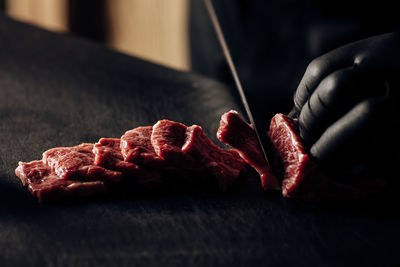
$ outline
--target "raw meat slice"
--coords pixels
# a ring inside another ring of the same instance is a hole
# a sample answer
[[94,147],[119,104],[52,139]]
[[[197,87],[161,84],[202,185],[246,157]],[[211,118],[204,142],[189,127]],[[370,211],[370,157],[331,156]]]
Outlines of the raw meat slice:
[[66,180],[59,177],[56,174],[49,166],[43,163],[43,161],[33,161],[28,163],[23,162],[19,162],[19,166],[16,168],[15,173],[20,179],[24,186],[27,186],[29,191],[37,198],[39,202],[54,202],[67,199],[86,197],[91,197],[105,195],[107,192],[107,188],[103,181],[88,181]]
[[187,128],[185,142],[182,147],[182,151],[205,166],[205,167],[217,180],[219,188],[223,191],[226,191],[237,179],[241,171],[245,170],[245,163],[235,150],[226,150],[222,149],[213,143],[204,133],[201,127],[196,125]]
[[309,174],[315,172],[316,166],[310,158],[297,132],[296,121],[289,118],[282,114],[277,114],[271,119],[270,129],[268,134],[273,145],[273,157],[275,169],[282,180],[282,192],[284,196],[292,196],[293,193],[296,194],[295,190],[299,190],[302,186],[295,186],[303,183],[307,183],[307,177],[311,177]]
[[109,170],[94,164],[93,144],[85,143],[79,145],[71,147],[59,147],[50,149],[43,153],[43,162],[52,168],[57,175],[58,176],[63,179],[96,180],[104,180],[112,182],[118,182],[121,178],[122,172]]
[[147,126],[145,127],[138,127],[132,130],[127,131],[121,138],[120,143],[121,152],[125,161],[134,163],[142,167],[153,170],[159,173],[158,175],[167,186],[177,185],[180,181],[182,183],[187,180],[187,176],[183,175],[183,171],[176,168],[157,155],[152,144],[151,139],[153,128],[153,126]]
[[123,176],[124,182],[134,182],[138,185],[143,186],[149,189],[159,188],[163,182],[161,178],[161,171],[156,169],[152,170],[141,167],[135,164],[130,162],[124,161],[120,148],[120,139],[112,138],[101,138],[98,143],[94,144],[93,152],[95,155],[94,163],[105,168],[122,172]]
[[273,147],[274,161],[278,163],[276,165],[282,181],[282,194],[286,197],[297,197],[312,200],[334,200],[357,199],[372,195],[376,195],[383,191],[385,184],[384,179],[379,179],[359,181],[344,183],[337,182],[334,177],[330,176],[318,167],[309,156],[299,136],[297,126],[297,120],[294,120],[282,114],[277,114],[272,118],[270,126],[269,134]]
[[237,111],[232,110],[222,115],[219,128],[217,132],[217,137],[220,141],[229,145],[236,149],[242,158],[253,167],[260,175],[262,186],[265,189],[275,189],[280,190],[280,185],[274,174],[264,158],[261,148],[254,130],[253,130],[252,126],[247,123],[242,119]]
[[172,160],[181,160],[183,154],[181,149],[183,144],[185,140],[185,135],[187,126],[177,122],[166,120],[159,120],[153,127],[151,138],[151,142],[153,147],[156,154],[163,159]]
[[199,171],[204,173],[205,169],[202,163],[194,159],[189,155],[184,153],[182,150],[182,146],[184,145],[186,137],[187,126],[177,122],[166,120],[161,120],[156,123],[153,127],[153,131],[151,137],[151,141],[155,151],[157,155],[167,162],[171,167],[178,169],[192,171]]
[[165,164],[163,168],[165,174],[165,179],[170,183],[183,188],[190,188],[203,187],[215,183],[215,177],[211,177],[204,165],[190,156],[182,151],[182,147],[185,141],[187,126],[177,122],[166,120],[160,120],[153,127],[153,131],[151,137],[152,144],[157,155],[164,160]]
[[125,161],[137,164],[137,165],[151,167],[162,167],[163,161],[155,152],[151,142],[152,126],[145,127],[138,127],[132,130],[127,131],[121,138],[121,152],[123,156]]
[[96,165],[98,165],[108,169],[115,170],[123,172],[132,172],[134,173],[140,170],[139,166],[133,163],[125,161],[121,153],[120,146],[120,139],[114,138],[101,138],[98,143],[94,144],[93,150],[94,156],[95,154],[94,163]]
[[84,143],[73,147],[58,147],[44,151],[42,161],[35,161],[28,163],[20,163],[15,172],[21,180],[40,201],[47,201],[58,200],[72,196],[95,195],[102,194],[112,190],[135,191],[142,189],[146,192],[161,189],[172,191],[179,190],[197,190],[217,183],[219,188],[225,191],[238,177],[241,171],[245,169],[245,163],[236,151],[222,149],[211,142],[199,126],[188,127],[180,123],[161,119],[155,126],[139,127],[126,132],[120,139],[114,138],[101,138],[97,144]]

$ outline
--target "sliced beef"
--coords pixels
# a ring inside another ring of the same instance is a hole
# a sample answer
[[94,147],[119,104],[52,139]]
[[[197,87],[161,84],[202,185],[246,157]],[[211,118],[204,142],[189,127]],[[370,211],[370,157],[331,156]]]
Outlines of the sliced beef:
[[44,151],[42,161],[35,161],[28,163],[20,163],[15,172],[21,180],[40,201],[49,201],[82,195],[96,195],[119,189],[138,192],[134,189],[146,189],[161,188],[169,190],[187,190],[203,188],[217,183],[219,188],[225,191],[235,182],[241,171],[245,169],[245,163],[235,150],[225,150],[212,143],[199,126],[188,127],[180,123],[166,120],[161,120],[153,126],[140,127],[127,131],[120,139],[114,138],[101,138],[97,144],[86,143],[71,147],[58,147]]
[[266,161],[261,150],[256,134],[253,128],[241,118],[238,112],[232,110],[222,115],[219,128],[217,132],[217,138],[221,141],[235,148],[243,159],[252,166],[254,167],[259,174],[261,178],[262,187],[265,189],[280,189],[279,183],[269,165]]
[[59,147],[50,149],[43,153],[43,162],[49,166],[60,178],[69,180],[73,179],[78,180],[102,180],[112,182],[118,182],[121,178],[122,172],[109,170],[94,164],[93,144],[84,143],[79,145],[71,147]]
[[181,183],[184,180],[189,180],[193,183],[208,184],[214,180],[222,191],[226,191],[237,179],[241,171],[245,169],[245,164],[236,151],[222,149],[216,145],[206,136],[201,127],[196,125],[189,127],[177,122],[166,120],[162,120],[154,124],[151,139],[155,152],[171,166],[180,172],[176,175],[182,178]]
[[288,197],[297,197],[305,199],[320,200],[333,200],[356,199],[377,194],[383,190],[385,186],[385,182],[381,179],[358,181],[347,183],[341,183],[318,167],[309,156],[306,149],[299,136],[298,131],[297,120],[294,120],[282,114],[277,114],[271,119],[270,129],[268,134],[273,145],[273,150],[271,151],[274,156],[275,165],[282,181],[282,195]]
[[[121,138],[121,152],[125,161],[134,163],[139,165],[140,167],[150,169],[158,173],[158,177],[161,177],[163,184],[171,190],[171,188],[187,188],[187,181],[190,181],[190,173],[188,178],[187,172],[184,168],[184,166],[176,166],[169,161],[164,159],[157,154],[152,144],[151,138],[153,130],[153,126],[149,126],[147,127],[138,127],[132,130],[127,131]],[[172,140],[167,142],[172,144]]]
[[158,169],[149,169],[144,167],[140,167],[133,163],[125,161],[122,155],[120,147],[120,139],[114,138],[101,138],[98,143],[94,144],[93,152],[95,155],[94,164],[106,168],[110,170],[114,170],[122,172],[124,183],[134,183],[134,185],[128,185],[131,186],[140,186],[140,189],[144,188],[153,190],[160,187],[163,183],[161,176],[161,171]]
[[130,173],[135,173],[139,171],[139,166],[133,163],[125,161],[121,153],[120,146],[120,139],[114,138],[101,138],[98,143],[94,144],[93,150],[94,156],[95,154],[94,163],[96,165],[101,166],[111,170],[116,170],[125,173],[129,172]]
[[132,130],[127,131],[121,138],[121,152],[123,156],[125,161],[137,164],[137,165],[150,167],[161,168],[163,164],[163,161],[155,152],[151,142],[152,126],[148,126],[146,127],[138,127]]
[[185,141],[186,133],[188,127],[186,125],[176,122],[168,120],[159,120],[153,127],[151,138],[151,142],[156,153],[164,162],[163,170],[164,178],[168,184],[181,189],[188,188],[194,189],[212,184],[212,179],[203,164],[183,152],[182,147]]
[[105,195],[107,192],[107,188],[103,181],[88,181],[68,180],[60,178],[49,166],[43,163],[43,161],[33,161],[28,163],[23,162],[19,162],[19,164],[15,171],[16,174],[20,179],[23,185],[27,186],[29,191],[37,198],[39,202],[54,202],[67,199],[74,199],[84,197],[89,197]]
[[[283,195],[289,197],[295,195],[298,190],[302,188],[302,183],[307,183],[307,177],[311,177],[313,179],[312,175],[316,170],[316,166],[309,156],[297,132],[297,122],[282,114],[277,114],[272,118],[268,134],[273,145],[270,152],[272,152],[275,169],[282,182],[282,191]],[[313,186],[311,182],[309,186]]]
[[164,177],[167,184],[171,185],[179,191],[186,190],[198,190],[202,188],[211,188],[215,189],[218,186],[216,177],[210,174],[206,167],[199,161],[182,151],[182,147],[185,142],[187,126],[177,122],[166,120],[161,120],[154,125],[151,140],[155,151],[164,161],[166,165],[164,168]]
[[205,167],[217,180],[219,188],[223,191],[226,191],[237,179],[241,171],[245,170],[245,163],[235,150],[226,150],[222,149],[213,143],[205,134],[200,126],[194,125],[187,128],[185,139],[182,149],[183,153],[191,157],[205,166]]
[[185,135],[187,128],[187,126],[177,122],[166,120],[160,120],[153,126],[153,130],[151,136],[151,142],[153,147],[156,154],[163,159],[166,159],[170,161],[182,160],[182,146],[185,140]]
[[[305,147],[302,143],[298,133],[297,121],[290,118],[282,114],[276,114],[271,121],[269,133],[270,145],[267,150],[269,160],[276,176],[282,185],[282,194],[286,197],[294,197],[311,200],[340,200],[357,199],[368,196],[377,194],[383,190],[385,185],[382,179],[358,181],[354,181],[350,183],[341,183],[321,169],[309,156]],[[276,188],[278,183],[276,178],[271,172],[271,168],[265,162],[254,131],[250,125],[240,118],[239,114],[235,111],[231,111],[223,114],[217,134],[218,139],[238,150],[241,157],[258,171],[261,177],[264,189],[272,188]]]
[[166,120],[162,120],[153,125],[153,131],[151,137],[151,141],[155,151],[169,166],[177,169],[198,172],[203,172],[203,175],[206,175],[204,165],[199,161],[195,159],[186,153],[182,152],[182,147],[186,141],[188,128],[187,126],[177,122]]

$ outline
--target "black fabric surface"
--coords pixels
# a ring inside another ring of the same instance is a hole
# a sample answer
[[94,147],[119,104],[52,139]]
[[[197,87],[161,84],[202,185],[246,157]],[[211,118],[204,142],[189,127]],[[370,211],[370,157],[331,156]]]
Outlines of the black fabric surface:
[[41,153],[50,147],[75,145],[84,142],[95,142],[101,137],[118,137],[127,130],[140,125],[150,125],[163,117],[189,124],[199,124],[214,141],[220,115],[231,108],[240,109],[227,86],[196,74],[179,72],[116,53],[104,47],[69,36],[54,34],[0,17],[0,266],[314,266],[393,266],[400,263],[399,248],[400,228],[399,207],[388,199],[342,205],[323,205],[282,198],[278,193],[263,192],[256,174],[250,170],[229,193],[166,194],[133,198],[98,200],[66,205],[49,205],[37,204],[13,173],[19,161],[29,161],[41,158]]

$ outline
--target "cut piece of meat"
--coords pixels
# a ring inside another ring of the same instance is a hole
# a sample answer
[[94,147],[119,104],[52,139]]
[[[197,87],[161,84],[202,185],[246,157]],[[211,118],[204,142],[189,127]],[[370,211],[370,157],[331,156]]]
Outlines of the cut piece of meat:
[[245,170],[245,163],[243,160],[235,150],[226,150],[222,149],[213,143],[204,133],[201,127],[196,125],[187,128],[185,141],[182,147],[182,151],[205,166],[205,167],[217,180],[219,188],[223,191],[226,191],[237,179],[241,171]]
[[296,121],[282,114],[277,114],[271,119],[270,129],[268,134],[273,145],[272,151],[275,169],[282,180],[282,192],[284,196],[288,196],[296,195],[296,191],[302,187],[296,185],[303,183],[307,183],[307,177],[310,177],[310,174],[315,173],[316,166],[309,157],[305,148],[297,132]]
[[15,173],[20,179],[23,185],[28,187],[28,190],[37,198],[39,202],[54,202],[67,199],[74,199],[84,197],[104,196],[108,191],[103,181],[89,181],[67,180],[61,178],[47,165],[42,162],[44,161],[33,161],[27,163],[23,162],[19,162],[19,164],[15,171]]
[[158,156],[165,160],[165,159],[174,161],[177,160],[181,160],[183,155],[182,150],[182,146],[185,140],[185,135],[187,127],[186,125],[177,122],[166,120],[159,120],[153,127],[151,138],[151,142],[155,152]]
[[199,161],[182,151],[182,147],[185,142],[187,126],[177,122],[166,120],[159,120],[153,127],[153,131],[151,137],[152,144],[157,155],[164,160],[164,164],[163,169],[165,178],[169,184],[173,184],[175,187],[196,189],[196,187],[203,187],[215,183],[204,165]]
[[124,182],[133,182],[142,187],[153,190],[160,187],[163,183],[161,176],[161,171],[158,169],[147,169],[139,166],[133,163],[125,161],[121,153],[120,146],[120,139],[114,138],[101,138],[98,143],[94,144],[93,152],[95,155],[94,164],[101,166],[108,169],[122,172]]
[[28,163],[20,163],[15,172],[20,179],[41,202],[55,201],[77,196],[87,196],[103,194],[109,191],[147,192],[162,189],[174,191],[179,190],[198,190],[211,185],[213,190],[216,184],[224,191],[234,183],[241,171],[245,169],[245,163],[235,150],[225,150],[212,143],[199,126],[188,127],[180,123],[161,119],[155,126],[139,127],[126,132],[121,138],[101,138],[97,144],[84,143],[73,147],[58,147],[44,151],[42,160]]
[[182,148],[186,140],[186,132],[188,128],[187,126],[177,122],[166,120],[161,120],[156,123],[153,127],[153,131],[151,137],[151,141],[155,151],[158,156],[165,160],[167,164],[171,167],[178,169],[192,171],[205,171],[203,164],[182,151]]
[[282,194],[286,197],[297,197],[312,200],[334,200],[357,199],[378,194],[383,191],[385,184],[384,180],[378,178],[373,180],[355,181],[347,183],[340,183],[317,166],[315,162],[310,158],[298,134],[297,120],[294,120],[283,114],[277,114],[272,118],[270,126],[269,136],[273,145],[273,153],[279,175],[282,180]]
[[140,169],[139,166],[133,163],[125,161],[121,153],[120,146],[120,139],[114,138],[101,138],[98,143],[94,144],[93,151],[95,156],[94,160],[94,164],[111,170],[115,170],[120,171],[125,173],[130,172],[135,173]]
[[262,152],[255,132],[251,125],[247,123],[242,119],[237,111],[232,110],[222,115],[219,128],[217,132],[217,138],[222,142],[231,146],[236,149],[242,158],[253,167],[260,175],[262,186],[265,189],[275,189],[280,190],[280,185],[270,167],[266,161]]
[[94,161],[93,144],[85,143],[71,147],[59,147],[50,149],[43,153],[43,162],[49,166],[61,178],[71,180],[71,179],[78,180],[103,180],[113,182],[117,182],[121,179],[122,173],[117,171],[108,170],[100,166],[94,165]]
[[143,166],[160,168],[163,164],[163,161],[155,152],[151,142],[152,126],[148,126],[146,127],[138,127],[132,130],[127,131],[121,138],[121,152],[123,156],[125,161],[137,164],[138,165]]

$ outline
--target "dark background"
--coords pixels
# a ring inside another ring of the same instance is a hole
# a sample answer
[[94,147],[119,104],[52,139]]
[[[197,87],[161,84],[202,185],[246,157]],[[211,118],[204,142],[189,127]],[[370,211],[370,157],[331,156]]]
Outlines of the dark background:
[[[397,1],[390,0],[374,1],[352,0],[348,1],[340,0],[335,1],[301,0],[261,1],[238,0],[234,1],[224,0],[213,0],[222,28],[243,85],[257,121],[264,131],[271,117],[277,112],[288,113],[292,107],[292,96],[309,62],[313,59],[333,49],[351,42],[375,35],[397,30],[400,26],[400,18],[397,13]],[[191,0],[191,46],[192,70],[228,83],[232,82],[230,74],[222,55],[202,0]]]
[[[203,27],[205,37],[197,38],[200,49],[196,54],[211,58],[209,68],[192,67],[196,72],[179,72],[114,52],[95,42],[68,35],[52,33],[10,20],[0,14],[0,168],[0,266],[271,266],[399,266],[400,218],[396,195],[350,203],[305,203],[299,200],[282,198],[279,193],[263,192],[256,173],[250,170],[228,194],[209,192],[98,200],[68,205],[39,205],[22,186],[14,172],[19,160],[28,161],[40,158],[42,152],[51,147],[75,145],[84,142],[95,142],[101,137],[119,137],[125,130],[141,125],[150,125],[162,117],[189,124],[198,123],[214,141],[220,114],[232,108],[242,110],[236,94],[216,43],[212,44],[212,32]],[[349,30],[348,24],[328,24],[335,30],[327,31],[323,23],[307,24],[299,23],[309,16],[297,1],[265,2],[265,9],[255,6],[245,6],[244,12],[269,15],[244,17],[247,24],[235,29],[227,36],[241,76],[252,101],[259,99],[257,113],[262,115],[287,110],[291,104],[291,95],[303,72],[309,59],[327,50],[329,46],[309,46],[310,36],[322,36],[338,45],[335,33]],[[222,6],[228,15],[240,14],[233,4]],[[266,18],[277,26],[267,30],[259,22]],[[324,16],[323,21],[330,21],[328,14],[310,12],[315,15]],[[298,19],[291,20],[284,16],[287,12]],[[228,12],[228,5],[235,9],[234,13]],[[312,32],[308,27],[325,30]],[[206,19],[198,7],[200,19]],[[290,25],[286,28],[281,25],[282,20]],[[269,33],[263,37],[259,34],[265,30]]]

